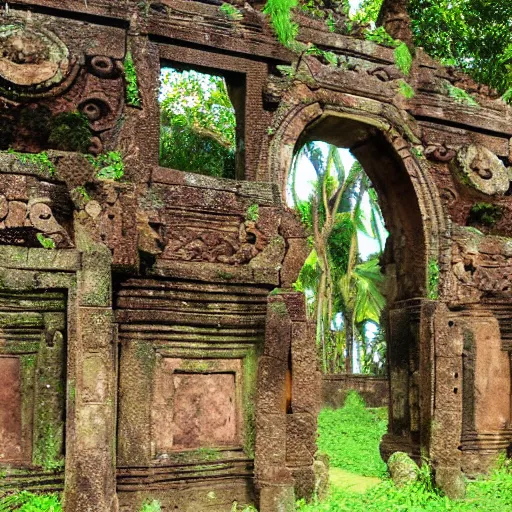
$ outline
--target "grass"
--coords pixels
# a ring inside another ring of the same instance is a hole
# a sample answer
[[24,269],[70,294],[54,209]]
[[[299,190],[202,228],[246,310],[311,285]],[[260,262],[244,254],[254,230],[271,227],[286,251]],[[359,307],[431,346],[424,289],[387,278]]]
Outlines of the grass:
[[38,495],[24,491],[14,495],[0,497],[0,512],[16,511],[17,512],[62,512],[59,496],[56,494],[48,494]]
[[320,452],[328,454],[330,459],[330,466],[364,476],[383,478],[387,473],[387,466],[381,458],[379,451],[379,443],[387,427],[387,409],[383,408],[375,409],[367,409],[363,400],[357,393],[348,393],[344,407],[336,410],[324,409],[319,413],[319,428],[318,448]]
[[[386,428],[385,409],[365,409],[363,400],[356,394],[349,394],[343,408],[337,410],[323,409],[319,416],[319,449],[330,456],[331,464],[331,493],[327,499],[307,504],[303,501],[298,502],[297,512],[473,512],[499,512],[512,511],[512,462],[502,456],[491,476],[468,482],[466,500],[452,501],[433,486],[429,465],[425,463],[419,471],[418,481],[401,488],[396,487],[387,475],[386,468],[379,455],[378,444]],[[378,479],[369,477],[381,477],[380,484]]]
[[421,479],[417,482],[398,489],[391,480],[387,479],[363,494],[341,488],[333,489],[328,499],[321,502],[315,502],[308,504],[299,501],[298,512],[412,512],[441,512],[445,511],[456,512],[503,512],[512,510],[512,473],[509,467],[502,461],[501,465],[496,469],[489,478],[468,483],[466,499],[457,501],[451,500],[433,488],[428,471],[423,470]]

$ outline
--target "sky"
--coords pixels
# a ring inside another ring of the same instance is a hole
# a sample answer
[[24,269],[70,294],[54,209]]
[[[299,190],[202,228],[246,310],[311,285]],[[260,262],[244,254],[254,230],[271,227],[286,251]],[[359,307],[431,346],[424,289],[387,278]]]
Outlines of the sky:
[[[307,158],[303,156],[298,165],[296,184],[296,189],[299,199],[303,200],[307,200],[313,190],[313,183],[316,178],[316,175],[312,165]],[[360,254],[363,259],[379,251],[379,246],[376,240],[367,236],[359,231],[358,236],[359,250]],[[355,161],[355,159],[348,149],[339,148],[339,150],[342,162],[347,172],[350,169]],[[365,213],[369,211],[369,204],[368,197],[366,194],[361,205]],[[292,204],[290,191],[288,191],[287,198],[289,204]],[[329,146],[325,143],[318,143],[326,148]],[[383,225],[381,233],[385,233]],[[384,237],[388,236],[385,234]]]

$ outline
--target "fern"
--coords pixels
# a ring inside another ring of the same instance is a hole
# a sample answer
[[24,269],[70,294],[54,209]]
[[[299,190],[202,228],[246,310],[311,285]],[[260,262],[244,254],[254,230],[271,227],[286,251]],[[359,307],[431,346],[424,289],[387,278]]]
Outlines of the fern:
[[267,0],[263,12],[264,13],[269,15],[271,24],[276,34],[278,39],[284,46],[289,47],[295,40],[298,33],[298,25],[291,20],[291,10],[296,7],[298,3],[297,0]]
[[366,40],[372,41],[378,44],[385,46],[394,48],[400,45],[400,41],[396,40],[391,36],[387,32],[384,27],[379,27],[372,30],[369,29],[365,30],[364,35]]
[[398,90],[401,95],[407,99],[411,99],[415,96],[415,92],[413,88],[405,81],[400,79],[399,84],[399,88]]
[[405,43],[401,43],[394,51],[394,55],[395,63],[400,70],[404,75],[409,76],[412,66],[413,59],[409,49]]
[[322,58],[329,64],[334,66],[338,66],[338,58],[336,54],[330,51],[321,50],[314,45],[311,45],[306,51],[307,54],[311,54]]

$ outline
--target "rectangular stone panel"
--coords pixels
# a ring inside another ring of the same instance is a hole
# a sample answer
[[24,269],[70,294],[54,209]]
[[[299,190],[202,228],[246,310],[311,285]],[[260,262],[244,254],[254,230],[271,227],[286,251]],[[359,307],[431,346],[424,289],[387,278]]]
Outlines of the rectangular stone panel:
[[18,461],[22,459],[22,439],[21,416],[21,390],[20,361],[19,357],[0,357],[0,462]]
[[193,449],[204,447],[233,446],[238,444],[238,422],[236,378],[236,372],[216,372],[188,371],[177,368],[182,361],[172,358],[163,358],[154,390],[153,411],[153,437],[157,454],[167,453],[171,451]]

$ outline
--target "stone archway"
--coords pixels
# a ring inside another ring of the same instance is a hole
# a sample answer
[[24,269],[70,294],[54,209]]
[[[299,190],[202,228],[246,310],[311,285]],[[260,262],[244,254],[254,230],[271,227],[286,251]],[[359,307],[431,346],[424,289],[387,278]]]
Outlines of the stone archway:
[[[427,161],[415,146],[422,147],[415,134],[414,122],[408,123],[404,112],[376,101],[321,89],[314,91],[300,84],[287,93],[284,102],[300,98],[285,114],[281,113],[270,148],[268,179],[280,183],[283,194],[294,152],[309,140],[319,140],[350,149],[362,165],[377,190],[391,242],[386,249],[386,273],[395,281],[386,312],[390,374],[390,421],[388,434],[382,439],[381,450],[385,459],[394,451],[406,451],[419,462],[420,454],[435,457],[437,440],[431,426],[436,419],[433,400],[436,395],[434,325],[434,317],[441,306],[429,296],[429,267],[435,263],[446,271],[447,247],[444,241],[448,226],[436,185],[430,176]],[[308,476],[303,457],[299,468],[293,454],[302,451],[313,455],[315,438],[311,420],[316,428],[317,401],[309,399],[309,408],[292,396],[289,411],[279,411],[277,399],[273,416],[268,415],[269,400],[260,398],[258,409],[260,417],[256,458],[256,475],[262,495],[261,511],[273,510],[266,496],[271,495],[273,501],[286,499],[286,484],[293,486],[300,497],[313,490],[315,465],[314,461]],[[293,293],[282,293],[270,300],[267,316],[267,336],[268,350],[276,350],[276,338],[280,339],[281,361],[285,360],[290,349],[292,382],[309,382],[310,394],[316,393],[314,361],[317,354],[307,344],[314,347],[312,329],[307,340],[299,327],[306,319],[296,317],[297,305],[302,300]],[[286,463],[277,479],[278,462],[268,463],[266,438],[282,440],[286,446]],[[259,388],[267,386],[270,379],[282,379],[286,365],[275,364],[276,360],[270,358],[260,366]],[[290,328],[283,327],[282,319],[272,319],[281,308],[289,314]],[[460,441],[456,429],[452,429],[451,434],[451,450],[456,451]],[[273,474],[280,487],[270,484],[268,474]],[[305,388],[292,385],[292,393]],[[288,335],[289,346],[282,342]],[[309,358],[309,365],[299,363]]]

